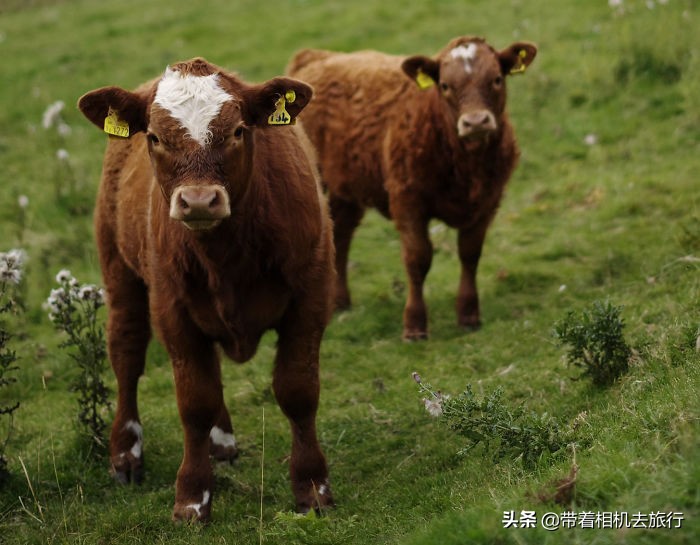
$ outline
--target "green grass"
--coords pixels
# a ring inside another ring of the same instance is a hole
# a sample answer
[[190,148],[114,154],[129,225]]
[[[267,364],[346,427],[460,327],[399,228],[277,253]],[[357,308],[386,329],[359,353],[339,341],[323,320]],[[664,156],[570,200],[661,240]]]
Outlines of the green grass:
[[[606,2],[478,0],[360,2],[213,0],[204,9],[194,2],[54,0],[0,2],[0,49],[5,65],[0,74],[0,251],[22,246],[30,256],[23,293],[27,312],[12,323],[19,360],[18,383],[0,390],[0,400],[22,401],[7,449],[11,478],[0,490],[0,542],[9,544],[80,543],[314,543],[323,544],[604,543],[693,543],[700,539],[699,356],[696,347],[700,318],[700,200],[697,177],[700,166],[700,52],[697,4],[691,0],[673,0],[649,10],[642,0],[625,0],[626,13],[616,16]],[[539,44],[539,56],[526,75],[509,81],[509,107],[524,155],[488,236],[479,272],[484,328],[468,335],[457,328],[453,309],[459,271],[454,232],[437,230],[434,240],[437,251],[427,285],[431,340],[409,345],[400,341],[404,278],[397,235],[390,224],[371,212],[357,233],[350,258],[354,310],[334,317],[322,346],[322,394],[318,429],[328,459],[338,507],[321,520],[289,517],[293,505],[287,477],[288,427],[269,390],[275,335],[266,336],[254,360],[244,366],[224,365],[225,393],[243,453],[234,466],[219,466],[212,524],[176,527],[169,521],[182,438],[167,354],[153,344],[140,392],[147,471],[142,487],[118,487],[107,475],[106,461],[90,462],[76,439],[77,404],[67,389],[76,373],[42,307],[58,270],[67,266],[82,282],[99,282],[90,215],[106,139],[73,106],[82,93],[103,85],[131,87],[162,72],[166,64],[199,55],[257,82],[280,74],[293,51],[308,46],[345,50],[372,48],[398,53],[435,53],[454,35],[481,34],[498,48],[522,38]],[[457,394],[470,382],[478,394],[502,386],[506,400],[578,425],[581,441],[576,451],[531,469],[508,457],[495,465],[486,450],[458,456],[463,441],[428,417],[410,373],[415,370],[444,392]],[[609,389],[597,389],[566,365],[552,335],[553,325],[571,310],[580,311],[598,299],[622,306],[626,337],[637,352],[630,372]],[[503,529],[503,511],[683,512],[682,530]],[[572,505],[542,504],[537,494],[568,474],[574,460],[580,467]],[[42,112],[57,99],[67,104],[62,116],[73,131],[64,138],[41,127]],[[30,197],[25,220],[20,219],[18,195]],[[55,158],[58,148],[70,152],[68,166]],[[261,458],[265,461],[261,522]]]

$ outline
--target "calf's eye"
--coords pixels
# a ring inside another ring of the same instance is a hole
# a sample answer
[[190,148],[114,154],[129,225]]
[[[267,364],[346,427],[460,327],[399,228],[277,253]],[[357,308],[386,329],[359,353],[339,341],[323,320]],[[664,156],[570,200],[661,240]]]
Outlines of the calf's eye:
[[449,85],[446,83],[442,82],[441,84],[440,82],[440,87],[443,92],[445,92],[449,91]]
[[159,144],[160,142],[159,138],[154,134],[152,133],[147,133],[147,138],[150,144],[155,146]]
[[242,126],[238,126],[235,130],[233,134],[234,137],[239,138],[240,138],[243,133],[243,128]]
[[498,76],[493,80],[493,84],[495,87],[499,87],[502,85],[503,81],[503,80],[502,76]]

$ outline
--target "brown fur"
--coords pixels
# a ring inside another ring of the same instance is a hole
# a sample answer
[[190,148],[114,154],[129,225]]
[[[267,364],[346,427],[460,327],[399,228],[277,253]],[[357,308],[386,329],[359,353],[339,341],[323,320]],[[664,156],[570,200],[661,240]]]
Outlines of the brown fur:
[[[185,455],[177,477],[174,519],[208,519],[212,502],[203,503],[204,491],[213,492],[213,477],[208,455],[226,459],[236,457],[236,448],[209,443],[213,425],[230,434],[233,430],[223,398],[217,343],[236,362],[251,359],[265,330],[276,329],[279,341],[272,382],[277,401],[290,422],[293,437],[290,470],[293,491],[300,511],[332,504],[326,463],[316,438],[315,417],[319,394],[319,344],[329,317],[334,274],[331,223],[320,190],[310,143],[299,127],[265,126],[277,99],[293,88],[298,99],[286,109],[294,118],[312,96],[309,86],[286,77],[253,87],[199,58],[172,67],[198,75],[218,73],[221,86],[236,99],[226,103],[210,126],[213,145],[202,147],[186,136],[182,127],[153,101],[159,79],[130,92],[113,87],[96,90],[81,98],[79,105],[84,114],[100,128],[110,105],[136,132],[129,138],[109,138],[94,219],[102,271],[109,302],[108,343],[110,357],[118,382],[118,405],[111,436],[111,459],[115,475],[120,481],[141,480],[143,459],[129,451],[136,440],[127,423],[139,421],[136,399],[137,380],[143,372],[151,322],[172,358],[178,402],[185,438]],[[194,232],[169,215],[173,194],[182,188],[197,189],[205,186],[227,194],[231,213],[212,228]]]
[[[537,51],[531,43],[517,43],[498,53],[479,38],[462,37],[454,39],[434,58],[419,56],[406,58],[370,51],[348,53],[308,50],[300,51],[291,61],[286,72],[315,86],[315,98],[300,117],[319,154],[322,178],[328,189],[333,219],[337,268],[336,307],[343,308],[351,304],[346,275],[347,258],[352,235],[367,207],[373,207],[393,220],[401,236],[403,258],[409,281],[409,292],[404,313],[404,339],[427,338],[427,312],[421,290],[432,260],[432,248],[428,233],[428,223],[433,217],[458,230],[462,274],[457,299],[458,324],[468,329],[480,326],[480,315],[476,284],[476,270],[487,228],[494,215],[519,154],[513,131],[505,110],[505,77],[512,69],[529,66]],[[471,75],[466,72],[463,61],[449,55],[453,48],[474,43],[479,57],[473,62]],[[419,70],[435,79],[436,85],[422,92],[413,80]],[[473,131],[461,137],[457,132]]]

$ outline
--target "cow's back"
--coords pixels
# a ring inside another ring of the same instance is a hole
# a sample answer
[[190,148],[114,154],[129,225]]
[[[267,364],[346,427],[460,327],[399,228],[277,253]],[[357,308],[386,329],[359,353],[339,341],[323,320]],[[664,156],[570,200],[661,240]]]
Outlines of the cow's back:
[[382,148],[376,144],[385,140],[389,129],[394,131],[406,124],[405,115],[407,103],[416,98],[418,91],[401,70],[402,57],[389,55],[373,51],[363,51],[352,53],[335,53],[317,50],[302,50],[291,61],[288,68],[289,75],[307,82],[314,87],[314,97],[300,117],[309,136],[318,150],[324,182],[330,184],[334,193],[381,209],[386,207],[386,197],[383,187]]

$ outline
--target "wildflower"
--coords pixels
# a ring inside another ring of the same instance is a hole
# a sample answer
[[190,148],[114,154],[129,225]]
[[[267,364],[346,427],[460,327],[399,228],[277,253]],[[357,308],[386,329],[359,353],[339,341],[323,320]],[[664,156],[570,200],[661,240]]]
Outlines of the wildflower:
[[437,397],[433,399],[429,399],[425,398],[423,400],[426,411],[432,416],[437,418],[442,415],[443,411],[442,406],[442,397]]
[[13,264],[18,267],[21,267],[27,259],[27,255],[25,251],[21,249],[12,249],[5,254],[5,258],[9,263]]
[[59,271],[59,272],[56,276],[56,281],[61,284],[68,282],[73,279],[73,277],[70,271],[66,269],[63,269]]
[[596,145],[598,141],[597,135],[592,133],[590,133],[584,137],[584,142],[586,145],[591,146]]
[[28,197],[25,195],[20,195],[18,198],[18,204],[20,208],[24,209],[28,207],[29,201]]
[[655,2],[652,0],[647,0],[646,3],[646,7],[651,10],[654,9],[655,5]]
[[421,379],[420,375],[416,372],[413,372],[412,375],[413,380],[417,383],[419,384],[421,383]]
[[56,155],[57,159],[60,161],[67,161],[69,158],[69,154],[67,150],[61,148],[57,150]]
[[59,100],[55,102],[48,106],[43,115],[42,120],[42,126],[46,129],[51,128],[54,124],[59,122],[60,114],[65,105],[64,102]]
[[98,305],[103,302],[103,290],[94,285],[89,284],[81,287],[78,291],[78,298],[82,300],[89,301],[93,301]]
[[609,0],[608,3],[611,8],[617,8],[622,7],[623,3],[623,0]]
[[26,254],[23,250],[17,249],[13,249],[5,253],[0,253],[0,282],[18,285],[22,275],[22,266],[26,258]]
[[64,122],[60,121],[57,126],[57,130],[58,134],[65,137],[71,134],[72,130],[70,126]]

